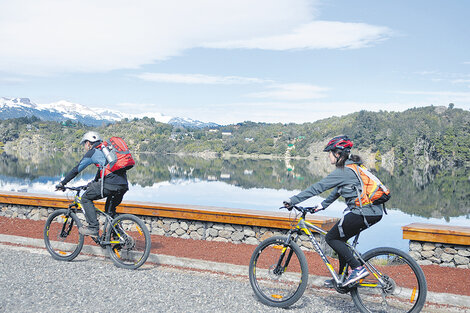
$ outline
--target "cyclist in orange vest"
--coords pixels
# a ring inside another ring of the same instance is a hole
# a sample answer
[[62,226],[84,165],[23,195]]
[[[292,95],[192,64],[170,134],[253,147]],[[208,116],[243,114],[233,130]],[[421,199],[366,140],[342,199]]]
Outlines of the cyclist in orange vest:
[[[344,166],[350,164],[362,164],[362,160],[359,156],[351,154],[351,150],[353,143],[346,135],[340,135],[335,137],[330,140],[323,151],[328,153],[331,164],[336,166],[336,169],[327,176],[318,182],[312,185],[305,190],[285,201],[284,205],[289,208],[290,206],[295,205],[311,197],[318,195],[327,190],[333,189],[330,195],[322,202],[318,205],[317,210],[323,210],[341,196],[345,199],[347,206],[342,217],[327,234],[325,238],[327,243],[336,251],[339,257],[339,272],[342,272],[347,262],[352,270],[349,275],[343,283],[343,286],[350,285],[365,277],[369,274],[367,270],[354,256],[345,243],[348,239],[352,237],[381,220],[383,213],[382,206],[378,205],[370,204],[358,207],[355,203],[358,198],[357,190],[361,188],[361,183],[353,169]],[[333,287],[333,279],[325,281],[325,287]]]

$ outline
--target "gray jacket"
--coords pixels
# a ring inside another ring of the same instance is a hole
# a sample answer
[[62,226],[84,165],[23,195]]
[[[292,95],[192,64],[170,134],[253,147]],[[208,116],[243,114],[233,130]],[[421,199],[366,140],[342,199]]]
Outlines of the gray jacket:
[[[295,205],[311,197],[318,195],[327,190],[334,188],[331,194],[321,203],[324,208],[326,208],[337,199],[341,196],[344,198],[349,209],[356,214],[361,214],[359,209],[354,203],[358,196],[355,186],[361,190],[361,184],[358,178],[352,169],[345,167],[343,168],[337,168],[327,176],[298,194],[290,198],[291,204]],[[370,206],[364,206],[362,209],[364,215],[371,215],[375,216],[382,215],[383,213],[381,205],[372,205]],[[355,163],[347,159],[346,164],[353,164]]]

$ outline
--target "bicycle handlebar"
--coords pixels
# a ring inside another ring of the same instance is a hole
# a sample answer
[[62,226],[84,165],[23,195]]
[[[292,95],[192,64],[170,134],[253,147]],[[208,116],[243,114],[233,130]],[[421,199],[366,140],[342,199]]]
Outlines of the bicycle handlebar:
[[75,191],[86,190],[87,186],[80,186],[78,187],[66,187],[64,188],[69,189]]
[[286,209],[290,211],[293,209],[295,209],[300,212],[303,213],[309,213],[314,214],[324,209],[325,208],[317,209],[317,206],[313,207],[305,207],[293,205],[289,207],[281,207],[278,209]]
[[[88,187],[86,186],[73,187],[63,186],[63,190],[61,191],[65,192],[68,188],[68,190],[77,191],[85,190]],[[60,190],[59,188],[58,190]]]

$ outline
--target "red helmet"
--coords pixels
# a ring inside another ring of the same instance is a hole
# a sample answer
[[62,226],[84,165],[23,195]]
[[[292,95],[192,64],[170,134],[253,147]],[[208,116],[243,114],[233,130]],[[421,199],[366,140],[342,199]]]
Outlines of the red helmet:
[[340,150],[349,149],[353,147],[353,142],[345,135],[341,135],[335,137],[330,140],[326,146],[323,151],[325,152],[332,151],[338,149]]

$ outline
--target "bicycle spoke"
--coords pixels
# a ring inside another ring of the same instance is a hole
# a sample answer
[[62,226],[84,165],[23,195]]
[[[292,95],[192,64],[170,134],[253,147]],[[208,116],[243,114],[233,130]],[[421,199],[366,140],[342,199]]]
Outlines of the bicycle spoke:
[[72,232],[72,219],[66,217],[62,215],[52,222],[49,229],[50,239],[52,239],[51,244],[52,249],[58,253],[65,256],[71,254],[78,239],[78,229],[74,232]]
[[56,259],[70,261],[78,255],[83,245],[83,237],[79,233],[74,220],[71,215],[66,215],[67,210],[58,210],[49,217],[46,223],[44,231],[44,238],[47,250]]
[[355,302],[359,303],[360,307],[366,308],[370,312],[413,312],[414,309],[422,307],[426,294],[426,285],[422,273],[419,268],[415,266],[414,262],[406,257],[404,252],[393,253],[389,251],[377,249],[377,252],[368,258],[364,257],[368,262],[372,266],[380,273],[380,281],[378,274],[372,273],[358,283],[353,294],[353,300],[356,296]]
[[269,305],[284,307],[291,305],[300,298],[304,291],[307,283],[308,271],[306,268],[306,262],[305,257],[299,248],[296,249],[291,246],[285,246],[278,241],[268,239],[264,245],[259,247],[254,253],[250,265],[250,281],[255,292],[261,301]]
[[136,217],[131,215],[124,215],[116,218],[109,230],[109,234],[107,235],[110,245],[108,250],[112,259],[117,266],[134,269],[140,267],[146,260],[150,251],[150,235],[144,223]]

